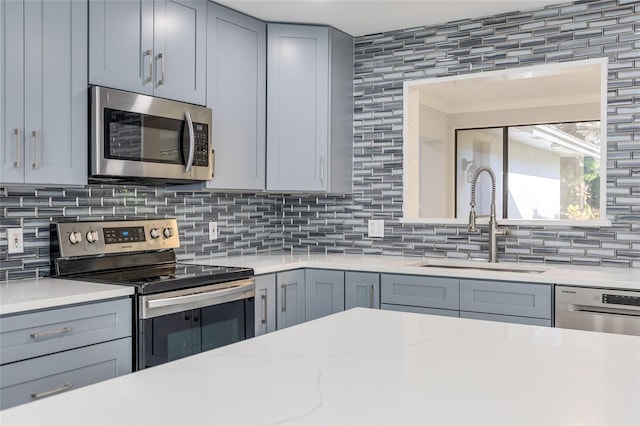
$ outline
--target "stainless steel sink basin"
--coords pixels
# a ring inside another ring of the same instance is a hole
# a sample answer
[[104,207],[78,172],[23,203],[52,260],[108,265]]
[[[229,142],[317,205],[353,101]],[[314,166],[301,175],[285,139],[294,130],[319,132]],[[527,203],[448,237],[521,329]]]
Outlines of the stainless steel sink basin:
[[527,266],[517,267],[505,264],[488,264],[490,263],[478,264],[468,263],[462,264],[458,263],[428,262],[417,266],[429,268],[461,269],[483,271],[506,272],[520,273],[537,274],[547,271],[544,267],[540,267],[528,265]]

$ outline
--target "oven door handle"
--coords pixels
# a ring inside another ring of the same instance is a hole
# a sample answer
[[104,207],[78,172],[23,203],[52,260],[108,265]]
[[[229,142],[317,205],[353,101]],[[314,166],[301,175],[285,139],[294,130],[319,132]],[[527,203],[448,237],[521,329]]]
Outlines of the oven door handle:
[[[255,285],[253,281],[248,281],[245,283],[239,284],[229,288],[180,296],[151,300],[147,300],[147,307],[151,309],[170,306],[184,305],[196,302],[208,301],[212,305],[223,303],[232,300],[237,300],[243,298],[253,297]],[[247,293],[245,297],[239,297],[243,293]]]

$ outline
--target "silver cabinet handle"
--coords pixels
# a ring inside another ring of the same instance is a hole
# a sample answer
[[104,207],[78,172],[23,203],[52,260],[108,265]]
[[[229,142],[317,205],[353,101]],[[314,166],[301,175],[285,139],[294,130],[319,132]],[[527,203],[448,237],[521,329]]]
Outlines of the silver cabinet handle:
[[32,163],[32,168],[36,170],[39,166],[40,148],[40,142],[38,134],[38,132],[34,130],[33,132],[32,130],[32,135],[34,138],[35,150],[35,154],[34,163]]
[[35,339],[57,335],[67,333],[71,331],[72,331],[72,327],[65,327],[63,328],[58,330],[42,332],[38,333],[31,333],[30,337]]
[[262,307],[262,316],[261,323],[266,325],[267,321],[267,296],[266,291],[265,289],[265,293],[261,295]]
[[35,399],[44,397],[58,393],[69,389],[73,387],[73,384],[69,383],[65,383],[65,384],[57,388],[47,391],[45,391],[37,393],[33,393],[32,392],[31,397]]
[[281,310],[282,312],[286,312],[287,299],[286,296],[286,288],[287,286],[283,284],[281,287],[282,287],[282,301]]
[[16,160],[14,163],[14,168],[20,168],[21,166],[21,159],[22,155],[21,150],[22,145],[21,136],[21,132],[20,128],[16,128],[14,129],[14,133],[16,136]]
[[374,308],[374,285],[370,285],[369,294],[369,302],[370,308]]
[[148,57],[148,64],[149,72],[148,77],[144,78],[143,83],[144,85],[153,81],[153,51],[151,50],[146,50],[143,54],[143,59],[144,61],[144,57]]
[[192,119],[189,111],[185,112],[185,117],[189,133],[189,152],[188,157],[184,166],[184,172],[189,174],[193,161],[194,157],[195,145],[195,141],[193,125]]
[[157,86],[163,85],[165,82],[165,56],[162,52],[158,54],[158,59],[160,60],[161,72],[161,77],[157,82]]
[[324,183],[324,174],[325,176],[324,167],[324,158],[322,155],[320,158],[320,179],[321,183]]

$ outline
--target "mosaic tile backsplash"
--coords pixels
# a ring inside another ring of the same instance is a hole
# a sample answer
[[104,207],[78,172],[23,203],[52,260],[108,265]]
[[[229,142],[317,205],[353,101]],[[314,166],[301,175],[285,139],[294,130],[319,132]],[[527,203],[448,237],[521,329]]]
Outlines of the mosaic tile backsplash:
[[[402,81],[447,76],[538,64],[607,57],[609,61],[608,117],[607,218],[613,222],[611,227],[510,226],[511,236],[500,240],[499,261],[634,267],[640,267],[640,0],[603,0],[566,3],[530,11],[453,22],[437,26],[411,28],[359,37],[354,40],[354,98],[353,195],[304,195],[217,193],[141,187],[95,186],[76,188],[4,188],[0,193],[0,280],[46,276],[49,272],[49,222],[57,217],[109,219],[167,216],[178,218],[182,245],[178,256],[183,259],[199,256],[264,252],[282,249],[295,252],[362,253],[459,258],[486,258],[487,235],[468,234],[465,227],[448,225],[411,225],[399,223],[402,216]],[[25,253],[7,255],[6,228],[24,228]],[[367,220],[385,219],[385,239],[367,238]],[[208,241],[207,221],[219,221],[220,240]]]

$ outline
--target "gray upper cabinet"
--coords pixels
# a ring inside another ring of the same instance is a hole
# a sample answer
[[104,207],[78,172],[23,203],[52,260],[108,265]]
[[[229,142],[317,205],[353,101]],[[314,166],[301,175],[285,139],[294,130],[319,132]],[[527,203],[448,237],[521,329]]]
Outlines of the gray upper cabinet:
[[307,269],[305,279],[306,319],[307,321],[322,317],[337,312],[343,311],[345,307],[345,296],[344,271]]
[[352,192],[353,96],[353,42],[351,37],[330,27],[279,24],[268,24],[267,41],[267,191],[298,191],[348,193]]
[[280,329],[305,322],[306,318],[305,309],[305,270],[300,270],[288,271],[277,274],[277,295],[278,299],[277,310],[277,328]]
[[108,0],[89,0],[89,83],[114,88],[202,105],[206,103],[206,36],[207,0],[136,0],[130,1]]
[[213,3],[208,4],[207,33],[207,106],[213,109],[213,137],[216,161],[213,179],[207,183],[207,188],[251,190],[263,191],[265,187],[266,123],[266,23]]
[[274,274],[255,276],[255,335],[257,336],[271,332],[276,330],[276,275]]
[[360,272],[345,272],[345,309],[350,309],[355,307],[380,308],[380,275],[376,273]]
[[0,39],[11,41],[0,43],[0,131],[2,135],[2,147],[0,151],[0,183],[57,184],[87,184],[87,125],[88,121],[87,100],[87,3],[71,0],[51,2],[43,2],[12,0],[0,2]]

